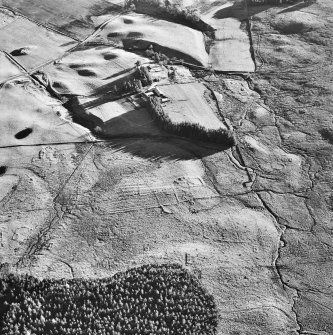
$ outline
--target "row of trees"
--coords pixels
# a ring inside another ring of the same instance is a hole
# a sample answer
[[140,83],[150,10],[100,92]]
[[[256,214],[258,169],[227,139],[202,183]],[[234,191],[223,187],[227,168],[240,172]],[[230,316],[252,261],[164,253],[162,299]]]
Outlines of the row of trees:
[[173,134],[186,137],[191,138],[198,140],[222,144],[228,147],[232,147],[237,143],[233,134],[230,130],[222,128],[216,129],[208,129],[196,123],[183,122],[177,123],[172,122],[169,116],[166,114],[161,105],[159,98],[154,96],[149,98],[148,107],[153,117],[162,129]]
[[0,335],[71,335],[121,335],[125,334],[142,335],[148,334],[179,335],[212,335],[216,333],[217,319],[216,307],[213,299],[187,271],[177,264],[166,265],[147,265],[119,273],[112,278],[97,280],[85,280],[81,279],[69,280],[37,279],[29,276],[21,277],[10,275],[0,281]]

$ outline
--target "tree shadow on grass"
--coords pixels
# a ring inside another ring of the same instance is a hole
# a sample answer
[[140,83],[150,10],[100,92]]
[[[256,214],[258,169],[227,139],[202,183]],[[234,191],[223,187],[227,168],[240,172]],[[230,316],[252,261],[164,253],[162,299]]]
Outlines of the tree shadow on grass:
[[134,109],[119,115],[113,117],[112,111],[107,109],[103,112],[87,110],[81,105],[73,105],[69,106],[65,106],[72,112],[74,122],[78,123],[85,127],[90,129],[98,139],[103,140],[102,145],[109,146],[115,150],[119,150],[126,153],[147,159],[191,160],[211,155],[228,149],[229,146],[207,142],[203,142],[195,139],[182,137],[166,132],[158,126],[148,111],[144,108]]
[[170,136],[170,134],[165,134],[165,136],[147,137],[140,137],[111,139],[106,143],[101,144],[113,150],[115,150],[130,154],[137,157],[152,160],[161,160],[184,161],[200,159],[228,149],[218,145],[194,141],[190,139],[182,138],[181,137],[177,138]]
[[246,18],[246,14],[245,7],[236,2],[231,6],[226,7],[219,9],[214,13],[213,18],[216,19],[236,18],[240,20],[242,20]]

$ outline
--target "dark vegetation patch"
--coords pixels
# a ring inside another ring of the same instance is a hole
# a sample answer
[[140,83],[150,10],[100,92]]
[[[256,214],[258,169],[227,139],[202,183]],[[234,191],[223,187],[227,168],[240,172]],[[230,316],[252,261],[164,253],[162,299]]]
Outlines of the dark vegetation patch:
[[216,306],[213,297],[207,293],[190,273],[177,264],[166,265],[146,265],[117,274],[111,278],[92,280],[75,279],[71,280],[37,279],[30,276],[21,276],[7,275],[0,282],[0,331],[1,335],[18,334],[53,335],[85,334],[94,335],[146,334],[193,335],[211,335],[216,334],[217,320]]
[[81,76],[96,77],[97,75],[94,71],[87,69],[80,69],[82,70],[78,70],[77,73]]
[[120,37],[123,35],[121,33],[117,32],[112,32],[108,34],[107,37],[110,38],[115,38]]
[[0,166],[0,176],[3,176],[6,172],[8,168],[6,167],[8,166]]
[[104,54],[103,56],[105,60],[112,60],[118,58],[118,56],[114,54]]
[[56,88],[62,88],[63,87],[61,83],[57,82],[54,82],[52,86]]
[[123,21],[125,24],[133,24],[134,22],[134,21],[130,19],[124,18]]
[[151,114],[154,119],[162,129],[173,134],[207,142],[211,142],[215,143],[222,144],[226,147],[233,147],[236,143],[236,139],[231,131],[223,128],[215,129],[208,129],[198,124],[194,123],[185,122],[177,123],[173,123],[168,115],[164,111],[160,103],[159,98],[155,97],[149,97],[149,101],[147,103],[147,108]]
[[129,33],[128,33],[126,37],[128,38],[132,38],[134,39],[139,38],[143,38],[144,36],[145,35],[139,32],[131,32]]
[[69,68],[74,69],[76,69],[82,67],[82,65],[80,64],[71,64],[70,63]]
[[13,50],[10,54],[13,56],[19,56],[28,55],[29,53],[29,48],[21,48]]
[[23,139],[30,135],[32,132],[33,131],[32,128],[27,128],[15,134],[15,138],[18,139]]
[[333,144],[333,130],[327,129],[321,129],[319,132],[323,139],[327,141],[331,144]]

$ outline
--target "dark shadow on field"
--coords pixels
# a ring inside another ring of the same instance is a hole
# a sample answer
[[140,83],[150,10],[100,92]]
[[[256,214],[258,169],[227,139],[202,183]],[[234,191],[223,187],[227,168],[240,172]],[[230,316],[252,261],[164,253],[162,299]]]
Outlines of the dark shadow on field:
[[111,75],[107,77],[103,78],[103,80],[107,80],[117,77],[126,73],[131,73],[133,72],[133,68],[129,68],[131,69],[125,69],[121,71]]
[[[145,108],[134,109],[123,114],[112,118],[104,121],[96,115],[91,113],[83,106],[72,100],[71,104],[66,103],[65,107],[70,110],[73,117],[73,121],[91,130],[98,139],[106,141],[98,145],[105,146],[146,159],[190,160],[205,157],[230,148],[220,144],[199,141],[189,138],[181,137],[166,132],[159,127],[150,114]],[[95,132],[98,126],[99,131]],[[107,119],[107,115],[103,115]]]
[[167,133],[165,136],[147,136],[127,138],[109,139],[108,143],[96,144],[104,147],[130,154],[137,157],[152,160],[158,160],[162,159],[165,160],[178,161],[182,160],[185,161],[199,159],[212,155],[225,150],[227,148],[222,148],[217,145],[197,142],[194,142],[190,139],[169,137]]
[[245,5],[241,3],[236,2],[231,6],[220,9],[219,9],[214,13],[213,18],[216,19],[236,18],[242,20],[246,18],[246,14]]

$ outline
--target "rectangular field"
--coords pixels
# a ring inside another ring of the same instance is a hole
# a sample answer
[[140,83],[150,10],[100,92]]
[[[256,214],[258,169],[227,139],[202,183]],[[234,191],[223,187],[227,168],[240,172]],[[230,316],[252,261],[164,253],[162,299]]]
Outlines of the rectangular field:
[[255,68],[250,49],[250,39],[246,30],[242,27],[241,22],[246,16],[246,12],[242,3],[235,1],[221,1],[216,3],[202,14],[201,18],[215,29],[215,40],[210,50],[209,60],[213,67],[216,71],[245,72],[254,72]]
[[204,96],[206,87],[199,83],[189,83],[187,84],[178,84],[161,86],[160,89],[171,101],[167,102],[162,106],[164,110],[168,115],[173,123],[178,123],[183,122],[196,123],[209,129],[225,128],[224,124],[219,119],[206,100]]

